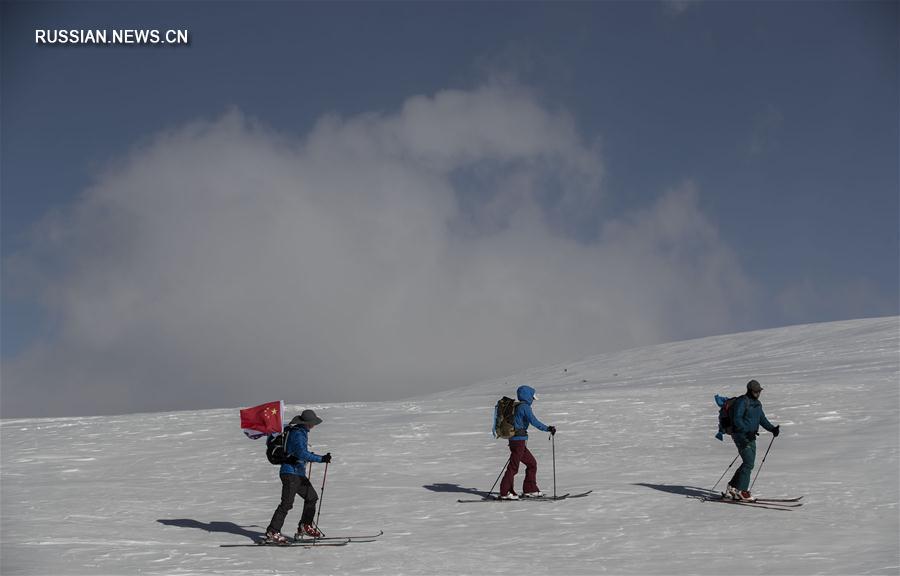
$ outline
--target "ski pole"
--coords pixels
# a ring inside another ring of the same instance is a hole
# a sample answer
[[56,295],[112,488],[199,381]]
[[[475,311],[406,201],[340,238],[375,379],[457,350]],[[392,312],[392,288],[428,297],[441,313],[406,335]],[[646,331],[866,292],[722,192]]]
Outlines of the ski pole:
[[493,492],[494,487],[495,487],[500,480],[501,477],[504,473],[511,459],[511,454],[503,466],[500,473],[491,488],[487,495],[490,496]]
[[759,474],[769,452],[774,442],[775,436],[773,436],[763,458],[757,471],[753,481],[751,484],[749,491],[753,492],[752,491],[753,486]]
[[730,469],[734,464],[740,455],[740,454],[738,454],[731,463],[716,483],[711,490],[711,492],[715,492],[715,490],[718,484],[724,477]]
[[325,485],[327,476],[327,472],[329,463],[327,461],[325,464],[325,469],[323,474],[323,478],[320,497],[319,502],[319,506],[315,522],[316,528],[318,529],[320,515],[322,506],[324,499]]
[[556,481],[556,471],[555,448],[555,434],[551,434],[550,436],[552,448],[553,472],[553,496],[555,500],[557,496]]

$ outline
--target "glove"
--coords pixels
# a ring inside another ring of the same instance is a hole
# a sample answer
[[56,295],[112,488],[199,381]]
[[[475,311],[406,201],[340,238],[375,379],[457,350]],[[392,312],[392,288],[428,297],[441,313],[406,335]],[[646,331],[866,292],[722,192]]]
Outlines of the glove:
[[551,435],[555,435],[556,431],[556,430],[555,426],[549,426],[548,429]]
[[778,437],[780,433],[780,425],[778,426],[776,426],[772,432],[772,433],[774,437]]
[[758,437],[758,432],[749,432],[746,434],[746,438],[748,442],[754,442],[756,438],[757,435]]
[[299,463],[299,459],[297,456],[293,455],[289,455],[287,458],[287,463],[291,465],[296,465]]
[[322,458],[322,462],[328,464],[326,463],[330,463],[332,459],[330,452],[328,453],[326,453]]

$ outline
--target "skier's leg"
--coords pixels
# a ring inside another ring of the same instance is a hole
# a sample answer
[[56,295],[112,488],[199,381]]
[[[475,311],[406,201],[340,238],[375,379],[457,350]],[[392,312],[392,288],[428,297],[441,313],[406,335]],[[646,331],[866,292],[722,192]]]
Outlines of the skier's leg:
[[[734,488],[739,489],[739,480],[741,472],[741,465],[739,465],[731,478],[728,483],[729,486]],[[739,451],[740,454],[740,448]]]
[[515,441],[509,440],[510,457],[506,471],[500,485],[500,495],[505,496],[513,491],[514,478],[518,471],[520,460],[522,456],[522,452],[525,443],[522,441]]
[[317,492],[307,478],[303,478],[303,481],[298,490],[298,494],[304,499],[304,504],[302,516],[300,521],[300,525],[308,524],[312,524],[314,520],[318,498]]
[[752,441],[744,444],[739,453],[742,459],[742,464],[738,470],[737,477],[737,484],[733,484],[738,490],[745,491],[749,490],[750,480],[755,463],[756,451],[756,442]]
[[280,532],[282,528],[288,512],[292,509],[296,492],[296,486],[293,480],[295,476],[286,474],[282,474],[280,477],[282,484],[281,502],[276,509],[270,522],[268,529]]
[[[742,460],[742,464],[738,466],[728,484],[739,491],[744,489],[741,485],[742,480],[745,476],[744,469],[747,463],[747,458],[746,449],[748,442],[742,435],[736,435],[732,437],[733,441]],[[751,470],[753,465],[753,464],[751,459],[750,464]],[[746,476],[749,477],[750,472],[748,471]]]
[[526,445],[524,449],[521,461],[526,465],[526,472],[523,487],[523,493],[527,494],[529,493],[540,492],[536,481],[537,465],[537,461]]

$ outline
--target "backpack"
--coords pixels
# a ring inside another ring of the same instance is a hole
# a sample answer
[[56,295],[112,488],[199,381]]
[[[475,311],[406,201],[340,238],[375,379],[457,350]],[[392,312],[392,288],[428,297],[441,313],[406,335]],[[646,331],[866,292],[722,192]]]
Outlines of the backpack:
[[293,457],[289,456],[285,451],[285,447],[290,433],[291,428],[289,426],[284,428],[283,433],[268,437],[266,443],[266,456],[269,462],[274,465],[288,464]]
[[514,420],[516,407],[519,403],[511,398],[504,396],[495,404],[492,432],[495,438],[506,439],[510,438],[515,434]]
[[715,437],[723,442],[723,434],[731,435],[733,432],[733,407],[736,402],[742,396],[730,397],[724,397],[719,395],[715,395],[715,401],[719,408],[718,420],[719,424],[718,431]]

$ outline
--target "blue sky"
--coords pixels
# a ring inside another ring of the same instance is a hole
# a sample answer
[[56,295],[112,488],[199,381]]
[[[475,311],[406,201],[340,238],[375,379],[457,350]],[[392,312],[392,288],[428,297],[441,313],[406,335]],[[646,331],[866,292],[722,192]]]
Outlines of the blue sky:
[[[764,327],[898,313],[898,11],[896,2],[316,3],[264,2],[4,2],[2,6],[2,205],[2,295],[3,415],[96,413],[252,404],[257,398],[244,392],[247,379],[265,380],[264,394],[317,401],[393,397],[461,385],[533,365],[656,342]],[[182,28],[191,31],[190,46],[36,46],[34,29]],[[319,219],[336,225],[301,238],[273,230],[263,212],[302,218],[322,207]],[[210,197],[180,184],[195,181],[200,189],[226,176],[215,167],[228,164],[241,168]],[[210,295],[226,269],[254,282]],[[178,247],[159,255],[159,242],[174,238],[205,251],[187,257]],[[258,369],[209,369],[225,356]],[[195,322],[167,321],[160,310],[196,313]],[[138,392],[162,378],[173,383],[157,395]],[[166,347],[176,333],[193,335],[176,353]],[[208,330],[220,320],[219,331],[244,335],[219,341]],[[306,361],[274,369],[287,354]],[[229,214],[220,232],[210,214]],[[230,196],[222,191],[244,177],[248,180]],[[221,153],[203,172],[204,158]]]

